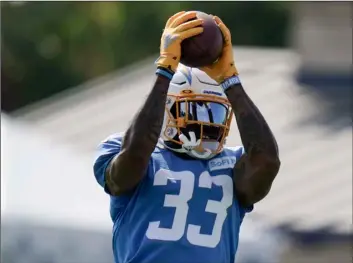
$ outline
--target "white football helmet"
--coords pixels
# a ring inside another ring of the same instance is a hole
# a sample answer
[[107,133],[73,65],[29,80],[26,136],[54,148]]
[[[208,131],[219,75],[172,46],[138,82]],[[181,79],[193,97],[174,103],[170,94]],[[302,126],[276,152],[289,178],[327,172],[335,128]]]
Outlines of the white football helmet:
[[180,64],[177,71],[174,75],[169,87],[166,105],[164,120],[160,138],[160,143],[170,150],[181,153],[185,153],[192,157],[200,159],[210,159],[222,151],[227,136],[229,132],[233,114],[230,104],[222,88],[204,72],[196,68],[187,67]]

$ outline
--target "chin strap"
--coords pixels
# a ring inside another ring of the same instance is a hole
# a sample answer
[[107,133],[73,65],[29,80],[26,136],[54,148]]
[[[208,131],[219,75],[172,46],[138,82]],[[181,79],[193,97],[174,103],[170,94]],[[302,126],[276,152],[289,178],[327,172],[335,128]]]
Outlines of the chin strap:
[[183,150],[181,152],[191,155],[197,157],[195,158],[205,159],[209,158],[212,154],[212,152],[208,149],[203,149],[206,151],[202,152],[199,152],[195,151],[195,148],[199,147],[202,139],[196,140],[196,136],[194,132],[189,132],[190,140],[183,134],[180,135],[179,138],[181,142],[183,142],[181,150]]

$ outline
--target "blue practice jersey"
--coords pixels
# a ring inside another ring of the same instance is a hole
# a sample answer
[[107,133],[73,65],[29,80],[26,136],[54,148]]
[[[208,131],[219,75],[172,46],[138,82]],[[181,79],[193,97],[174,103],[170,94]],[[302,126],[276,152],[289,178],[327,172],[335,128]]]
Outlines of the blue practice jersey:
[[[234,197],[234,193],[232,168],[244,151],[242,147],[228,148],[211,160],[184,159],[179,157],[169,150],[156,147],[150,159],[149,166],[145,176],[135,190],[130,194],[117,197],[111,196],[110,207],[110,213],[114,224],[113,231],[113,250],[116,263],[233,263],[238,244],[239,229],[245,213],[250,211],[252,207],[245,209],[240,206]],[[117,134],[110,137],[99,145],[97,157],[94,164],[94,174],[100,185],[105,188],[104,176],[106,168],[114,156],[118,154],[121,148],[121,135]]]

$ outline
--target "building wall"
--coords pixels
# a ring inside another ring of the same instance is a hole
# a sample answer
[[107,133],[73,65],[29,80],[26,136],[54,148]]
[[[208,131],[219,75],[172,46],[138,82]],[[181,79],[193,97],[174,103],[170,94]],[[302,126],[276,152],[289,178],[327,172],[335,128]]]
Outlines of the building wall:
[[350,70],[352,66],[352,10],[350,2],[297,2],[294,11],[292,43],[293,47],[299,52],[302,62],[302,67],[310,71],[320,73],[329,73],[346,74],[350,74]]
[[353,87],[352,62],[352,4],[348,2],[330,1],[332,2],[295,2],[293,10],[293,19],[291,39],[291,43],[293,47],[299,55],[299,66],[295,75],[296,80],[301,87],[302,92],[309,94],[313,97],[322,99],[322,103],[321,116],[316,116],[310,121],[317,122],[333,125],[337,129],[341,129],[351,125],[351,121],[347,122],[345,120],[351,119],[351,107],[352,99],[351,92]]

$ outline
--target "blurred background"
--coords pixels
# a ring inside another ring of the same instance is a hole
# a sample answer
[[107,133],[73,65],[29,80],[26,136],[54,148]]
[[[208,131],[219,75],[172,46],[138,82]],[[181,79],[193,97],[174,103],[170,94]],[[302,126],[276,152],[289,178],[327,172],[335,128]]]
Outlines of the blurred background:
[[[93,156],[96,145],[111,133],[123,131],[142,102],[153,82],[155,68],[153,63],[158,55],[161,32],[168,17],[180,10],[199,10],[220,16],[231,31],[234,45],[235,60],[245,87],[251,97],[262,111],[278,140],[282,162],[281,170],[271,192],[244,221],[241,233],[237,263],[312,263],[351,262],[352,232],[352,60],[352,10],[350,2],[1,2],[1,263],[112,263],[111,238],[111,224],[109,214],[109,199],[95,181],[92,171]],[[241,144],[236,125],[233,121],[233,131],[227,145]]]

